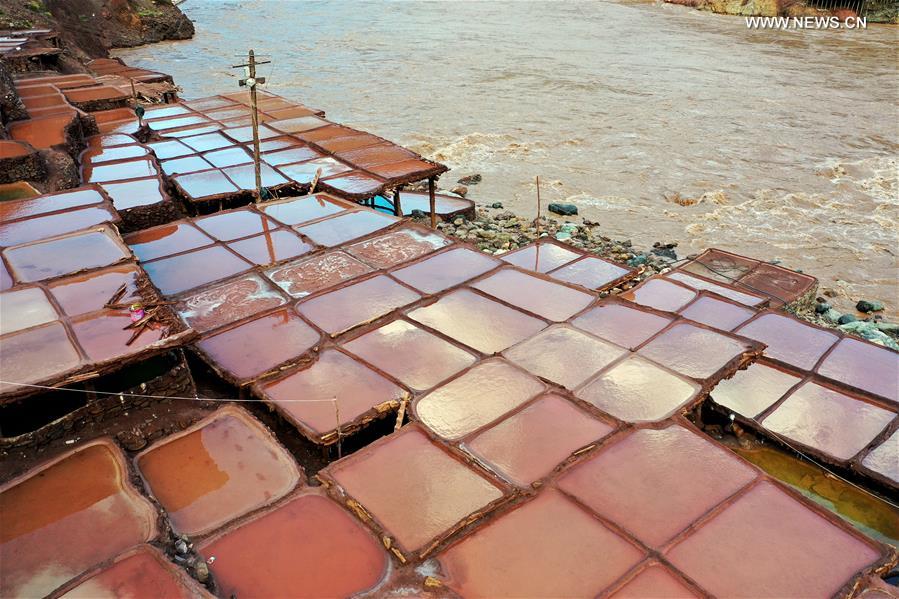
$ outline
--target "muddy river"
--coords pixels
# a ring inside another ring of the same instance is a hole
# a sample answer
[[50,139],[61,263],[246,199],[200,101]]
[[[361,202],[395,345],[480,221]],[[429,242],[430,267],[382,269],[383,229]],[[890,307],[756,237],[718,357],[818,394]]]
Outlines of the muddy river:
[[742,17],[719,16],[672,5],[643,2],[328,2],[265,0],[187,0],[181,7],[197,26],[196,39],[119,51],[128,63],[172,73],[188,98],[237,89],[239,55],[251,47],[273,60],[261,69],[269,90],[326,110],[330,117],[398,141],[454,168],[441,183],[448,187],[461,175],[481,172],[484,182],[470,189],[470,197],[525,213],[535,210],[534,175],[542,177],[544,199],[577,203],[583,216],[600,221],[607,235],[643,245],[656,241],[678,241],[681,256],[712,245],[773,260],[812,274],[843,297],[840,308],[861,297],[885,300],[893,317],[897,314],[899,261],[899,105],[897,55],[899,28],[871,25],[865,30],[815,31],[748,30]]

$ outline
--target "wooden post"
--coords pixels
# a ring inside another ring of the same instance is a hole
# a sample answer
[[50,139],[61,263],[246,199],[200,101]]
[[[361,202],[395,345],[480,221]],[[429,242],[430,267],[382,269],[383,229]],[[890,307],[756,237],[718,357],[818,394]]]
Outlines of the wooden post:
[[428,180],[429,201],[430,209],[430,223],[432,228],[436,228],[436,208],[435,185],[435,179],[432,175]]
[[536,181],[537,201],[537,213],[535,223],[537,237],[535,249],[535,271],[539,273],[539,259],[541,239],[541,206],[540,187],[539,176],[534,177]]
[[256,86],[261,83],[265,83],[265,77],[256,77],[256,65],[267,64],[271,61],[256,61],[254,50],[250,49],[248,53],[248,63],[240,65],[235,65],[234,68],[247,68],[247,78],[239,81],[239,86],[247,86],[250,92],[251,112],[251,117],[253,136],[254,162],[256,193],[256,202],[262,201],[261,165],[260,162],[260,146],[258,126],[259,126],[257,104],[257,93]]
[[[401,187],[394,188],[394,194],[393,199],[395,216],[399,217],[403,217],[403,212],[401,202]],[[374,202],[374,198],[372,201]]]

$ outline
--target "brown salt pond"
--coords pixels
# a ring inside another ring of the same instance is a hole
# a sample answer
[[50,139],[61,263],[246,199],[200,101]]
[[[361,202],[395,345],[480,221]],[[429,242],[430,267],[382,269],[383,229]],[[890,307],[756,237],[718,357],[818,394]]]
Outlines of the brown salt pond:
[[639,429],[603,448],[599,453],[567,472],[558,482],[558,487],[576,497],[591,509],[621,526],[650,547],[659,548],[715,506],[755,479],[758,472],[733,454],[697,433],[673,424],[661,430]]
[[632,272],[631,270],[617,265],[597,257],[588,256],[548,273],[552,278],[564,282],[579,285],[588,289],[601,289],[609,286]]
[[489,508],[491,504],[503,498],[503,489],[451,455],[414,426],[407,426],[397,433],[383,439],[328,467],[324,473],[351,497],[359,502],[403,551],[410,553],[426,550],[431,543],[448,533],[461,521],[473,514]]
[[563,266],[582,256],[576,252],[553,243],[537,243],[502,255],[501,260],[527,270],[545,273]]
[[392,276],[426,294],[434,294],[452,287],[485,273],[497,267],[501,263],[495,259],[483,253],[466,248],[454,248],[419,261],[414,264],[392,271]]
[[241,324],[235,327],[205,338],[197,343],[197,347],[220,369],[240,381],[257,377],[283,363],[300,356],[319,343],[320,334],[304,322],[291,310],[284,309]]
[[164,439],[138,455],[136,464],[151,493],[157,498],[177,531],[191,536],[205,534],[226,523],[255,509],[271,503],[290,492],[300,480],[300,472],[293,459],[264,427],[243,410],[228,406],[183,432]]
[[310,299],[299,304],[297,309],[306,318],[333,337],[353,328],[381,317],[396,309],[414,302],[421,298],[418,294],[385,275],[380,275]]
[[143,264],[144,269],[157,287],[165,295],[172,295],[243,272],[252,267],[250,263],[221,246],[214,246],[156,260]]
[[194,599],[211,596],[181,570],[172,564],[155,548],[149,545],[141,545],[117,558],[113,564],[101,570],[60,596],[65,599],[106,599],[143,596],[152,591],[153,595],[170,599]]
[[91,362],[103,362],[140,352],[147,346],[164,338],[167,331],[163,327],[156,328],[149,326],[142,329],[140,335],[133,339],[134,329],[126,328],[132,323],[130,315],[123,311],[103,310],[75,318],[70,323],[75,337]]
[[5,249],[3,253],[15,278],[21,282],[32,282],[48,279],[89,269],[112,265],[127,259],[131,256],[116,235],[104,225],[92,230],[68,234],[54,238]]
[[585,308],[595,299],[593,295],[561,285],[549,282],[535,276],[512,269],[505,269],[471,285],[473,287],[507,303],[547,319],[555,321],[564,321]]
[[286,299],[279,293],[264,279],[257,274],[251,273],[198,291],[182,298],[179,313],[186,323],[197,331],[204,332],[212,330],[287,303]]
[[616,429],[612,426],[586,413],[567,400],[557,395],[551,394],[542,397],[493,426],[477,434],[464,444],[465,449],[507,480],[519,486],[526,486],[548,475],[576,451],[600,440]]
[[372,588],[382,580],[389,566],[389,559],[378,541],[344,510],[330,499],[314,494],[302,494],[200,545],[198,551],[208,559],[215,558],[210,567],[222,595],[230,597],[258,596],[263,597],[289,596],[314,598],[355,596]]
[[313,257],[288,263],[266,271],[266,276],[291,296],[297,298],[304,297],[312,293],[335,285],[343,281],[371,272],[371,268],[348,255],[339,251],[323,253]]
[[393,225],[396,221],[394,218],[371,211],[360,210],[337,215],[308,225],[297,227],[298,231],[319,245],[331,247],[347,242]]
[[110,441],[100,440],[83,445],[5,485],[0,490],[0,511],[3,515],[3,525],[0,529],[0,560],[4,565],[4,574],[0,581],[0,594],[6,597],[44,596],[74,577],[134,545],[148,541],[155,536],[157,515],[152,505],[129,485],[127,468],[120,450]]
[[731,378],[720,382],[712,391],[711,396],[714,402],[748,418],[755,418],[775,403],[802,380],[799,376],[767,362],[756,362],[744,370],[740,370]]
[[766,344],[764,355],[770,358],[803,370],[812,370],[823,354],[840,339],[835,333],[806,324],[788,316],[772,312],[762,314],[736,330],[736,334],[756,340]]
[[699,384],[678,376],[639,356],[632,356],[614,365],[576,392],[577,397],[589,402],[610,415],[628,422],[646,422],[659,421],[670,416],[693,401],[701,390]]
[[702,596],[688,588],[685,583],[670,570],[657,562],[650,562],[637,573],[638,574],[610,595],[610,597],[622,599],[658,599],[662,597],[669,599],[688,599]]
[[761,423],[764,428],[840,461],[849,460],[863,449],[894,420],[896,413],[870,403],[863,399],[808,380],[795,390],[768,416]]
[[847,337],[840,341],[824,359],[817,370],[818,374],[833,380],[871,393],[895,403],[899,403],[899,376],[890,376],[899,374],[899,353],[873,344]]
[[745,341],[687,323],[678,323],[658,335],[641,348],[638,353],[683,375],[698,380],[708,379],[739,360],[742,355],[749,352],[753,347]]
[[645,306],[668,312],[675,312],[684,307],[697,296],[695,292],[683,286],[677,285],[666,280],[657,278],[651,278],[636,287],[618,296],[620,298]]
[[398,320],[383,326],[344,344],[345,349],[395,378],[411,389],[421,391],[428,389],[445,380],[454,374],[470,366],[477,360],[476,356],[406,321]]
[[627,353],[625,349],[591,336],[573,327],[566,325],[554,325],[504,352],[504,357],[538,376],[558,384],[568,389],[574,389],[601,370]]
[[633,350],[667,326],[673,319],[669,317],[662,316],[622,304],[609,302],[597,306],[573,320],[572,324],[583,330],[621,346]]
[[317,361],[307,368],[293,371],[278,380],[266,383],[259,389],[259,395],[270,403],[302,432],[315,442],[336,441],[338,436],[328,437],[331,432],[345,427],[371,411],[392,411],[406,395],[402,388],[356,360],[337,350],[328,349],[321,352]]
[[450,240],[440,235],[411,228],[405,228],[347,246],[345,250],[356,258],[377,269],[388,268],[419,257],[451,244]]
[[534,499],[478,529],[472,534],[437,556],[447,575],[445,581],[448,587],[465,597],[559,597],[594,596],[614,582],[644,558],[644,552],[605,526],[586,511],[553,489],[546,489]]
[[492,359],[478,364],[457,378],[415,401],[414,410],[420,421],[444,439],[457,440],[494,421],[544,391],[546,386],[536,378],[500,359]]
[[745,292],[739,291],[729,286],[712,283],[701,278],[680,272],[675,271],[665,274],[665,278],[671,279],[679,282],[698,291],[709,291],[726,298],[744,305],[753,307],[757,307],[766,302],[766,297],[758,295],[753,295]]
[[545,328],[545,322],[477,294],[467,289],[460,289],[446,295],[433,304],[419,308],[409,313],[409,318],[438,331],[476,350],[489,355],[499,352]]
[[830,596],[838,594],[843,586],[858,571],[881,559],[881,552],[864,537],[850,533],[802,504],[787,493],[769,482],[760,481],[731,504],[666,552],[671,563],[712,594],[718,596],[791,597]]

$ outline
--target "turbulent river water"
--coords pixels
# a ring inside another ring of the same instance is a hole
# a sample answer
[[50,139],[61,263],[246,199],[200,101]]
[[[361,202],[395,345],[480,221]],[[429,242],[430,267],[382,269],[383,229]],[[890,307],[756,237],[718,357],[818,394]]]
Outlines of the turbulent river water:
[[748,30],[742,17],[722,16],[650,1],[528,2],[326,2],[267,0],[189,0],[180,6],[198,27],[195,39],[118,51],[128,63],[171,73],[187,98],[237,90],[237,65],[250,46],[273,61],[260,69],[269,90],[327,111],[330,118],[379,134],[452,166],[443,186],[468,173],[481,173],[484,179],[468,195],[481,203],[498,201],[523,215],[535,211],[534,175],[541,176],[544,200],[574,202],[611,237],[633,239],[635,245],[678,241],[681,256],[713,246],[774,260],[814,275],[842,297],[842,308],[860,297],[886,300],[892,316],[899,313],[899,105],[896,27],[869,25],[868,30]]

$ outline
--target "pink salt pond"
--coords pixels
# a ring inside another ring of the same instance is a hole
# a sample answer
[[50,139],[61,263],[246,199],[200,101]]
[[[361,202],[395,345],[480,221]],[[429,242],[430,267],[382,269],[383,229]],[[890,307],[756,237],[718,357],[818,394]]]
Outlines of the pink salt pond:
[[899,403],[899,353],[873,344],[847,337],[840,341],[823,360],[817,370],[818,374],[836,381],[873,394],[895,403]]
[[192,220],[193,224],[215,239],[223,241],[228,241],[262,233],[277,228],[277,224],[253,211],[246,209],[239,209],[220,213]]
[[101,204],[104,200],[103,196],[95,189],[91,187],[86,187],[77,189],[34,197],[15,201],[0,201],[0,221],[4,222],[37,216],[59,211],[66,211],[76,208],[97,204]]
[[303,226],[297,227],[299,232],[319,245],[331,247],[350,241],[388,227],[397,222],[394,218],[368,210],[359,210],[342,214]]
[[722,381],[712,389],[712,399],[718,404],[748,418],[755,418],[775,403],[802,380],[800,377],[785,370],[763,362],[758,362],[751,365],[747,369],[738,371],[732,378]]
[[172,295],[243,272],[251,267],[250,263],[221,246],[213,246],[145,263],[143,267],[153,282],[164,295]]
[[258,596],[263,597],[293,596],[314,599],[325,597],[348,597],[370,590],[384,577],[389,566],[389,560],[379,542],[344,510],[330,499],[313,494],[303,494],[200,545],[199,550],[202,555],[215,558],[210,567],[222,595],[232,597]]
[[669,599],[689,599],[701,596],[687,587],[684,581],[675,575],[671,570],[656,562],[650,562],[647,566],[641,569],[636,576],[627,581],[624,585],[611,594],[610,597],[621,599],[658,599],[662,597]]
[[317,194],[312,196],[307,196],[264,204],[258,207],[263,213],[286,225],[297,225],[346,211],[347,206],[341,202],[324,194]]
[[572,324],[581,329],[628,349],[634,349],[666,327],[674,319],[617,303],[606,303],[599,305],[573,320]]
[[164,439],[136,457],[137,466],[150,491],[160,501],[176,531],[193,536],[204,534],[246,513],[273,502],[293,489],[300,479],[300,473],[292,458],[263,426],[243,410],[227,406],[184,432]]
[[377,269],[390,267],[419,257],[451,244],[450,240],[440,235],[411,228],[394,231],[348,246],[344,249],[356,258]]
[[316,256],[292,262],[266,271],[265,275],[286,292],[293,297],[304,297],[322,289],[328,288],[346,280],[371,272],[371,268],[346,254],[339,251],[321,253]]
[[40,287],[32,287],[30,288],[20,288],[0,294],[0,335],[28,328],[57,320],[59,317],[56,310]]
[[163,225],[133,233],[124,239],[135,255],[142,261],[147,261],[183,252],[212,244],[214,241],[193,225],[185,222]]
[[673,283],[663,279],[651,278],[634,288],[618,296],[621,298],[645,306],[668,312],[675,312],[684,307],[697,296],[696,292],[688,288]]
[[460,521],[484,510],[503,498],[503,489],[454,457],[412,425],[383,439],[330,466],[324,471],[346,494],[358,501],[394,541],[399,550],[407,554],[425,552],[430,544],[451,532]]
[[639,429],[603,448],[597,454],[568,471],[557,483],[560,488],[575,497],[597,513],[622,527],[648,546],[658,549],[710,510],[756,478],[758,472],[734,454],[699,435],[678,425],[673,424],[662,430]]
[[858,571],[871,565],[882,556],[863,536],[848,532],[803,504],[773,484],[764,481],[755,485],[725,509],[665,553],[671,563],[714,596],[781,597],[828,597],[840,594],[841,589]]
[[267,383],[260,390],[260,395],[275,406],[279,412],[292,422],[311,439],[317,442],[336,442],[338,425],[343,428],[372,410],[382,413],[393,410],[406,395],[402,388],[361,363],[337,350],[330,349],[321,352],[317,361],[307,368],[296,370],[279,380]]
[[3,358],[3,378],[10,383],[0,383],[0,391],[5,392],[21,390],[19,386],[11,383],[22,383],[31,384],[40,383],[51,377],[71,371],[81,365],[81,357],[61,322],[55,321],[47,324],[7,334],[1,338]]
[[[251,164],[243,164],[245,165],[234,166],[223,169],[224,174],[240,188],[246,190],[256,190],[255,171],[255,167]],[[263,163],[260,166],[261,183],[263,187],[276,187],[290,182],[274,169],[268,165]]]
[[733,287],[714,283],[682,272],[674,271],[664,275],[669,279],[675,280],[694,289],[709,291],[731,300],[747,306],[758,307],[768,300],[760,295],[754,295],[734,289]]
[[760,315],[735,331],[739,335],[767,344],[763,355],[803,370],[812,370],[823,354],[840,339],[836,334],[804,323],[782,314],[768,312]]
[[458,440],[505,415],[544,391],[545,385],[532,376],[502,360],[495,359],[480,363],[453,380],[416,400],[414,410],[418,419],[430,429],[445,439]]
[[141,206],[149,206],[159,204],[167,199],[160,187],[160,180],[156,177],[118,183],[105,183],[101,186],[110,198],[117,210],[126,210]]
[[579,597],[594,596],[613,583],[644,558],[644,552],[605,526],[589,513],[553,489],[546,489],[535,498],[483,526],[439,555],[439,560],[446,574],[446,585],[463,597]]
[[869,470],[899,485],[899,462],[896,458],[899,453],[899,431],[894,431],[887,439],[873,449],[866,455],[862,461],[862,465]]
[[687,323],[679,323],[656,336],[639,350],[640,354],[685,376],[697,379],[708,379],[728,368],[736,366],[753,347],[749,344],[736,338],[725,335]]
[[504,352],[506,358],[538,376],[573,390],[599,371],[626,354],[627,350],[586,334],[575,328],[567,325],[554,325]]
[[605,412],[627,422],[650,422],[663,420],[691,403],[699,395],[700,385],[679,376],[635,355],[616,364],[601,374],[576,392],[577,397],[589,402]]
[[287,300],[261,277],[255,274],[249,274],[200,290],[183,298],[179,313],[182,319],[191,327],[200,332],[206,332],[285,304]]
[[691,320],[704,324],[723,331],[731,331],[755,315],[755,311],[735,304],[706,295],[701,295],[696,300],[680,311],[680,315]]
[[417,293],[401,285],[385,275],[380,275],[307,300],[298,305],[298,311],[306,318],[333,337],[358,326],[375,320],[401,307],[414,302],[420,298]]
[[92,567],[135,545],[152,539],[156,534],[156,512],[152,505],[131,487],[127,468],[120,450],[110,441],[100,440],[75,448],[59,458],[0,487],[0,507],[4,524],[0,532],[0,560],[3,564],[3,576],[0,580],[0,596],[9,597],[43,596]]
[[0,225],[0,247],[5,247],[22,244],[76,231],[105,223],[117,222],[120,218],[112,209],[106,206],[92,206],[60,213],[39,216]]
[[410,312],[408,316],[415,321],[438,331],[472,348],[488,355],[499,352],[545,328],[545,322],[477,294],[467,289],[460,289],[444,296],[434,303]]
[[422,293],[431,294],[437,293],[476,277],[497,267],[501,263],[483,253],[466,248],[453,248],[394,271],[390,274],[397,279],[417,289]]
[[580,254],[553,243],[538,243],[502,255],[501,260],[527,270],[545,273],[563,266],[579,258]]
[[219,170],[206,171],[173,177],[175,182],[191,200],[198,201],[240,192],[239,188]]
[[231,242],[227,245],[234,251],[247,260],[255,264],[264,266],[306,254],[314,250],[314,246],[305,242],[293,232],[284,228],[236,241]]
[[285,362],[297,358],[319,343],[320,337],[318,332],[304,322],[291,311],[284,309],[241,324],[235,327],[205,338],[197,343],[197,347],[222,371],[241,382],[257,377]]
[[421,391],[432,387],[474,363],[477,358],[472,354],[406,321],[397,320],[363,335],[345,344],[345,349],[395,378],[411,389]]
[[123,597],[141,597],[151,590],[154,595],[168,599],[195,599],[209,596],[186,573],[175,566],[155,548],[149,545],[141,545],[120,556],[110,565],[104,568],[60,596],[65,599],[111,599]]
[[41,241],[4,249],[3,253],[15,278],[21,282],[31,282],[48,279],[85,270],[111,265],[129,259],[130,255],[117,236],[105,225],[92,230],[73,233]]
[[896,413],[868,402],[859,397],[847,394],[808,380],[784,400],[762,423],[765,428],[800,444],[817,450],[834,459],[842,461],[849,460],[863,449],[894,420]]
[[606,288],[615,283],[633,271],[596,257],[588,256],[577,261],[561,267],[549,273],[551,277],[557,280],[596,290]]
[[595,299],[593,295],[561,285],[549,282],[535,276],[510,269],[505,269],[477,282],[471,286],[503,301],[549,320],[564,321],[585,308]]
[[613,431],[614,427],[585,413],[568,400],[556,395],[551,394],[542,397],[465,442],[466,450],[506,479],[519,486],[526,486],[548,475],[576,451],[597,442]]
[[125,328],[132,323],[130,315],[124,311],[104,310],[75,318],[71,322],[72,331],[84,351],[92,362],[102,362],[138,353],[147,346],[163,339],[167,331],[163,328],[145,327],[136,338],[132,339],[135,330]]

